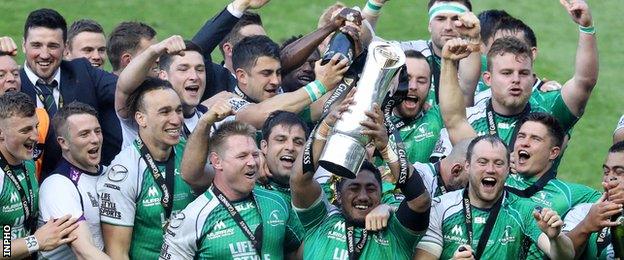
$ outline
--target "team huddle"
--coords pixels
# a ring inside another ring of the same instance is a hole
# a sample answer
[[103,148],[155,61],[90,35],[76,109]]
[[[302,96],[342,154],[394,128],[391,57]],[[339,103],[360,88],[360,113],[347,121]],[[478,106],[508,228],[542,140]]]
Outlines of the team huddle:
[[[321,14],[315,31],[289,39],[279,45],[267,36],[260,16],[251,10],[263,8],[271,0],[235,0],[207,21],[190,41],[176,35],[159,37],[153,28],[143,22],[121,22],[106,36],[100,23],[89,19],[76,20],[68,27],[64,17],[53,9],[34,9],[25,20],[22,47],[26,58],[21,66],[15,59],[19,48],[12,36],[0,36],[0,222],[3,228],[3,259],[381,259],[619,259],[624,257],[624,225],[621,218],[624,201],[624,115],[617,124],[610,149],[604,153],[603,175],[594,177],[605,192],[557,178],[557,168],[598,79],[598,48],[590,7],[584,0],[560,0],[562,9],[579,28],[574,73],[566,83],[546,80],[532,69],[538,55],[536,35],[526,23],[502,10],[488,10],[473,15],[471,0],[432,0],[428,1],[429,39],[398,42],[381,38],[376,26],[390,0],[370,0],[352,9],[337,1]],[[381,43],[400,50],[405,64],[393,77],[384,102],[367,105],[363,120],[355,124],[366,145],[348,158],[365,158],[352,176],[342,176],[320,158],[335,156],[330,152],[348,144],[337,137],[343,123],[364,100],[358,97],[369,60],[389,53],[370,51]],[[222,63],[212,62],[211,53],[218,47],[223,57]],[[108,60],[113,71],[103,70]]]

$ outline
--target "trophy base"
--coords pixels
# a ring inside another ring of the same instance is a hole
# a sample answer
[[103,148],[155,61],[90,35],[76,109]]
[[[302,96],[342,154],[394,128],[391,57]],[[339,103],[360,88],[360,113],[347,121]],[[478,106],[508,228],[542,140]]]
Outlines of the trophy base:
[[365,147],[358,142],[355,138],[339,133],[335,133],[329,137],[327,141],[322,154],[319,160],[319,166],[336,175],[350,179],[354,179],[359,171],[367,153]]

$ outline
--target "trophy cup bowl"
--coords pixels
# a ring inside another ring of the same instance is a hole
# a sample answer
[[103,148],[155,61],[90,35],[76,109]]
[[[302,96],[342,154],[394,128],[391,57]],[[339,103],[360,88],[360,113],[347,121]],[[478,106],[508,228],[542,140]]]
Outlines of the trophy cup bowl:
[[362,127],[359,123],[368,119],[364,112],[371,110],[374,103],[380,104],[388,94],[393,80],[397,75],[406,58],[403,51],[397,43],[376,40],[370,43],[365,64],[360,78],[356,85],[357,90],[354,96],[356,103],[349,108],[336,123],[328,139],[319,159],[319,165],[333,174],[352,179],[356,177],[366,156],[365,146],[369,142],[369,138],[360,134]]

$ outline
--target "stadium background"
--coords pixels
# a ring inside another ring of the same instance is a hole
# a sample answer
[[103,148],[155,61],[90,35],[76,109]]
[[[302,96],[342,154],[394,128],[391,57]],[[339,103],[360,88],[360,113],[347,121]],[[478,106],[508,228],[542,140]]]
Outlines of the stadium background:
[[[624,78],[623,68],[624,50],[621,31],[624,26],[624,20],[618,10],[622,10],[622,0],[594,0],[588,2],[591,8],[598,37],[600,64],[600,74],[598,82],[583,117],[574,129],[571,140],[559,171],[559,178],[600,188],[601,167],[608,148],[612,141],[612,133],[618,119],[624,112],[624,87],[621,83]],[[158,31],[157,39],[161,40],[173,34],[179,34],[189,40],[206,20],[222,10],[229,0],[162,0],[148,1],[130,0],[126,1],[110,0],[67,0],[45,1],[21,0],[0,0],[0,36],[11,35],[19,46],[22,40],[24,22],[29,12],[35,9],[45,7],[57,9],[66,19],[69,24],[76,19],[91,18],[101,23],[107,33],[118,23],[125,20],[136,20],[146,22]],[[539,51],[535,69],[538,75],[563,83],[573,75],[575,55],[579,31],[557,0],[473,0],[474,13],[487,9],[503,9],[531,26],[536,33]],[[304,34],[315,29],[318,17],[325,8],[335,2],[330,0],[273,0],[259,11],[268,34],[274,40],[280,42],[293,35]],[[428,38],[426,0],[393,0],[384,6],[377,30],[380,36],[387,39],[407,40]],[[346,0],[342,2],[350,6],[363,4],[366,0]],[[213,60],[220,61],[222,56],[217,50],[213,54]],[[23,64],[23,53],[17,59],[19,64]],[[106,68],[110,70],[108,62]]]

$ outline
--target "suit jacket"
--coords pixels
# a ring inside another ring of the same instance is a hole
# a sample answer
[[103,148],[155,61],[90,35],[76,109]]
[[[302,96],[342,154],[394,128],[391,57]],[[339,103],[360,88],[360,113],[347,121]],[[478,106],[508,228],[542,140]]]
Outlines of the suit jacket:
[[[102,160],[101,164],[107,165],[120,150],[122,141],[120,124],[114,109],[114,96],[117,79],[117,75],[92,67],[86,58],[82,58],[69,61],[62,61],[60,65],[61,73],[61,78],[59,83],[61,96],[65,105],[74,101],[78,101],[89,105],[98,111],[98,117],[102,130],[103,135],[102,154]],[[61,160],[61,150],[56,140],[56,134],[53,128],[50,127],[44,148],[42,171],[42,178],[47,177],[50,172],[56,168],[56,164]],[[22,67],[20,71],[21,80],[21,91],[29,95],[35,103],[37,99],[35,89]]]
[[211,55],[212,52],[215,48],[225,37],[240,19],[234,16],[225,7],[221,12],[211,19],[207,21],[192,39],[193,42],[202,48],[204,60],[206,67],[206,89],[202,97],[202,101],[205,100],[222,91],[227,91],[232,92],[236,84],[236,80],[227,69],[220,65],[212,62]]

